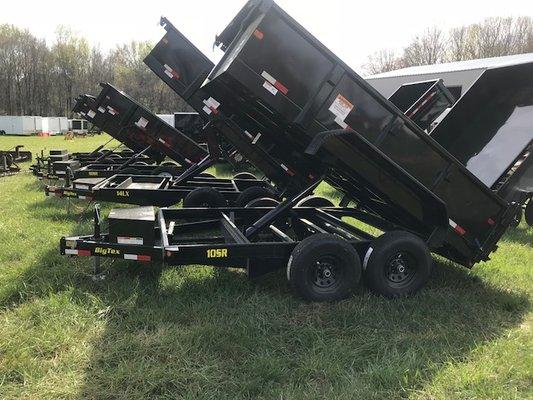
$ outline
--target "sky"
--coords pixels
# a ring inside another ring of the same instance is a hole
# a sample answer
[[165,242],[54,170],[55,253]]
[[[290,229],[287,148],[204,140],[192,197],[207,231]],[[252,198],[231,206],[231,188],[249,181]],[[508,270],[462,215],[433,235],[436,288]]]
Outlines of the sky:
[[[377,0],[277,0],[279,5],[308,30],[353,68],[357,70],[366,62],[368,55],[381,49],[392,49],[400,51],[415,35],[434,25],[447,29],[480,21],[486,17],[499,16],[533,16],[533,0],[449,0],[443,1],[411,0],[387,1]],[[1,0],[0,23],[10,23],[19,27],[28,28],[34,35],[46,39],[49,44],[53,44],[56,28],[60,24],[69,26],[80,35],[88,39],[90,44],[107,51],[119,44],[133,40],[158,42],[165,31],[158,25],[160,16],[165,16],[200,49],[215,62],[221,57],[220,51],[212,48],[215,35],[220,32],[244,4],[246,0],[128,0],[94,0],[85,2],[60,0]]]

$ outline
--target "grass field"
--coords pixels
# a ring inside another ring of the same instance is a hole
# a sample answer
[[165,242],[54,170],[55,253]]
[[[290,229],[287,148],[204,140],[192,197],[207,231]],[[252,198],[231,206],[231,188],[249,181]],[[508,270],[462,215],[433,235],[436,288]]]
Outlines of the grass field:
[[[491,261],[477,265],[472,271],[436,260],[429,287],[413,298],[392,301],[374,296],[361,289],[350,299],[334,304],[309,304],[296,299],[289,290],[283,271],[252,282],[238,271],[215,271],[209,267],[164,268],[154,265],[115,262],[105,280],[93,281],[91,260],[61,257],[57,248],[61,235],[91,232],[90,211],[84,213],[80,202],[73,213],[67,214],[65,200],[44,197],[41,183],[28,173],[0,179],[0,380],[0,399],[319,399],[524,399],[533,397],[533,314],[531,304],[533,292],[533,229],[523,225],[508,232]],[[104,136],[66,142],[61,138],[0,138],[0,150],[20,143],[36,153],[42,148],[67,148],[72,151],[92,149],[106,140]]]

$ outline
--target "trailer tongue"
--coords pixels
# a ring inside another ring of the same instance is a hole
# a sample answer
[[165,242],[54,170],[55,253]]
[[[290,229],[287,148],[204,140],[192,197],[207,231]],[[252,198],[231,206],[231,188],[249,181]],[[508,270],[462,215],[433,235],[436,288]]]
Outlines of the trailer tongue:
[[[195,263],[219,266],[239,266],[247,269],[251,277],[286,266],[289,281],[299,295],[309,300],[336,300],[349,295],[364,272],[367,285],[377,293],[391,297],[413,294],[427,282],[431,268],[430,250],[468,267],[479,261],[487,259],[510,222],[517,206],[508,204],[487,187],[392,103],[384,98],[272,1],[253,0],[248,2],[218,38],[216,43],[226,52],[221,61],[209,74],[201,89],[206,110],[217,129],[278,185],[286,188],[284,201],[275,207],[256,208],[160,210],[150,225],[149,235],[134,244],[119,243],[114,236],[127,233],[129,224],[135,224],[135,210],[129,222],[118,227],[113,223],[114,234],[101,234],[99,212],[95,216],[95,232],[91,236],[62,238],[61,254],[165,261],[174,265]],[[309,197],[324,179],[344,195],[343,208],[320,208],[319,200]],[[349,223],[347,218],[356,219],[385,233],[377,238]],[[278,167],[285,171],[285,175],[276,175]],[[145,245],[154,238],[154,245]]]

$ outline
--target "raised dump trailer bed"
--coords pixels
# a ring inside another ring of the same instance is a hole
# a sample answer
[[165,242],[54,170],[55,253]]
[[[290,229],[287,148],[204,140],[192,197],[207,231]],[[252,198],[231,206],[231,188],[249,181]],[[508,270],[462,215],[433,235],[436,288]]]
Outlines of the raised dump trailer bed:
[[[141,218],[143,211],[130,210],[128,223],[117,228],[115,219],[110,220],[110,235],[101,235],[99,211],[95,216],[94,235],[61,239],[61,253],[80,256],[106,256],[140,260],[161,260],[173,265],[195,263],[219,266],[242,266],[252,277],[286,265],[289,282],[300,295],[309,300],[334,300],[350,295],[364,271],[365,281],[373,291],[390,297],[411,294],[422,287],[430,276],[431,250],[468,267],[481,260],[486,260],[512,219],[516,206],[510,205],[489,189],[388,100],[379,94],[272,1],[253,0],[248,2],[216,41],[226,53],[203,86],[211,112],[216,114],[232,130],[222,134],[251,143],[256,137],[243,131],[254,126],[272,143],[283,142],[284,148],[269,154],[287,165],[295,165],[295,171],[312,182],[304,191],[286,193],[285,201],[272,209],[162,210],[147,223]],[[345,194],[344,205],[355,203],[354,208],[320,209],[317,199],[306,199],[323,179]],[[349,224],[345,217],[355,218],[386,233],[377,238]],[[136,221],[145,226],[147,235],[130,241],[119,240]]]
[[401,110],[402,112],[423,130],[429,131],[433,122],[445,111],[455,103],[455,99],[452,93],[446,87],[441,79],[438,79],[404,84],[391,95],[388,100]]

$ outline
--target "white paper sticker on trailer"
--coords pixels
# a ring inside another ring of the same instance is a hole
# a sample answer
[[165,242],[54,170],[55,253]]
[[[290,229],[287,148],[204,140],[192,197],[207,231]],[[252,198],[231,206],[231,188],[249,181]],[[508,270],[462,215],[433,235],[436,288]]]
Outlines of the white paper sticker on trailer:
[[117,237],[117,242],[120,244],[143,245],[143,238],[135,237]]
[[212,111],[209,107],[205,106],[204,106],[202,110],[208,115],[209,115],[213,112]]
[[173,78],[173,74],[168,70],[166,68],[164,72],[168,77]]
[[135,123],[138,127],[142,128],[146,128],[146,125],[147,127],[149,121],[146,119],[142,117]]
[[[353,109],[354,105],[348,101],[345,97],[339,94],[334,101],[328,110],[335,115],[335,122],[340,125],[344,122],[347,117]],[[343,127],[344,129],[347,125]]]
[[273,95],[277,95],[278,91],[272,84],[267,81],[265,81],[263,85],[263,87]]
[[95,118],[93,117],[97,114],[92,110],[88,110],[90,111],[87,113],[87,115],[89,118]]
[[100,113],[105,113],[105,111],[106,111],[104,107],[99,107],[98,110]]

